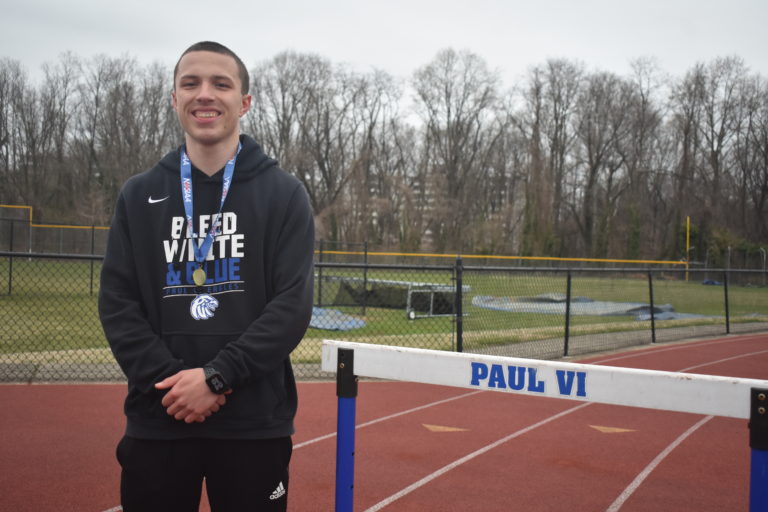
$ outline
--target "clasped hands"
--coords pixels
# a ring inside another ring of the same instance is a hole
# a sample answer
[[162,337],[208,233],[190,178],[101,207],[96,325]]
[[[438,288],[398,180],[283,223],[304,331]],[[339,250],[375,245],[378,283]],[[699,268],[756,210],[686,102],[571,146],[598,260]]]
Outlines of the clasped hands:
[[231,390],[224,394],[216,394],[212,392],[205,381],[204,371],[201,367],[192,369],[183,370],[155,384],[155,388],[159,390],[168,389],[161,402],[166,409],[167,413],[176,419],[187,423],[202,422],[220,409],[226,402],[226,396]]

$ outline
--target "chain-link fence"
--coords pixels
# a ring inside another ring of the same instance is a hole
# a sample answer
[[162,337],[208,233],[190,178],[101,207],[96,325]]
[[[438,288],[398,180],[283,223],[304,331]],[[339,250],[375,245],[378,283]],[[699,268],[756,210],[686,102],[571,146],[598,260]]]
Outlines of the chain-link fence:
[[95,255],[104,254],[108,235],[108,227],[102,226],[89,226],[42,224],[34,224],[22,219],[0,218],[0,251],[55,254],[86,254]]
[[[763,270],[608,269],[464,266],[461,259],[442,265],[397,265],[369,264],[359,257],[356,262],[316,261],[315,306],[309,331],[292,356],[298,379],[327,378],[319,369],[321,340],[328,338],[391,345],[536,358],[558,358],[663,341],[682,340],[696,337],[768,330],[768,288]],[[0,252],[0,382],[89,381],[118,381],[125,380],[107,345],[96,313],[101,256]]]

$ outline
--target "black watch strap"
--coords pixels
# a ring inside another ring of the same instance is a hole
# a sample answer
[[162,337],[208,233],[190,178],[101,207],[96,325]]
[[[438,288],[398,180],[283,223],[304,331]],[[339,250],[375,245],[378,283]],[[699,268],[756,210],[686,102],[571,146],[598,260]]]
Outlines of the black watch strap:
[[204,369],[205,380],[211,391],[217,394],[222,394],[228,391],[231,388],[222,375],[214,368],[210,366],[205,366]]

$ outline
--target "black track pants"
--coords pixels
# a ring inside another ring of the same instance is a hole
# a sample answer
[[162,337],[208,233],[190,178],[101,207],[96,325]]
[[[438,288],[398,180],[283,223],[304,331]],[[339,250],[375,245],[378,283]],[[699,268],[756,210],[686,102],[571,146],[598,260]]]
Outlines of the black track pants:
[[292,451],[291,437],[262,440],[223,440],[213,439],[149,440],[124,437],[117,446],[117,457],[122,467],[121,482],[121,501],[124,512],[198,512],[204,480],[212,512],[260,512],[285,511],[287,507],[288,469]]

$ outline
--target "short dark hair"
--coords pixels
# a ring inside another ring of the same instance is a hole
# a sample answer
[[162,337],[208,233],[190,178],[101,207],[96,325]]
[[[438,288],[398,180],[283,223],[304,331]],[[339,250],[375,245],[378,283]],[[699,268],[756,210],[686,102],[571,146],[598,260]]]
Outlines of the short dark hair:
[[219,43],[210,41],[201,41],[190,46],[182,53],[174,68],[173,79],[175,89],[175,82],[180,61],[186,54],[199,51],[207,51],[227,55],[233,58],[237,65],[241,82],[241,91],[243,95],[248,94],[250,86],[249,81],[249,74],[247,68],[239,57],[231,50],[225,46]]

